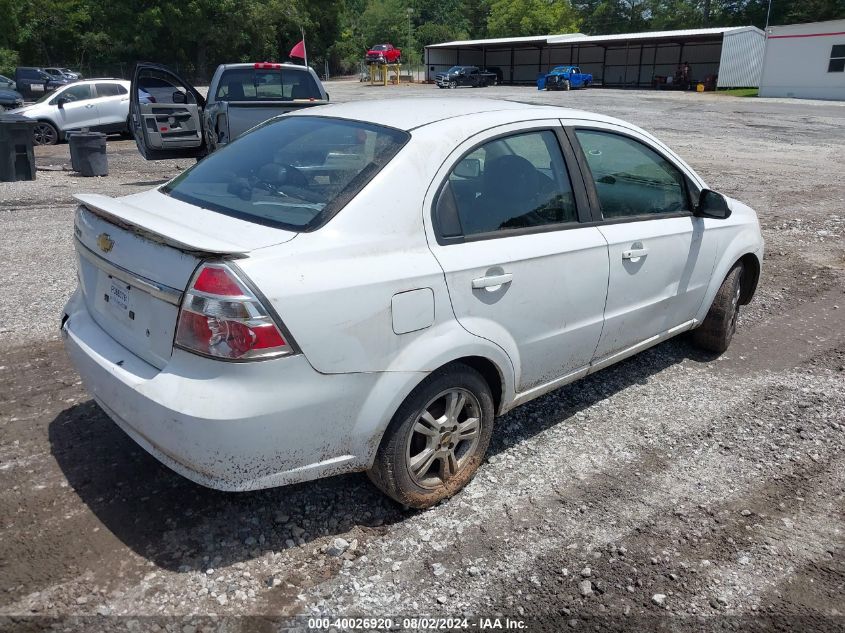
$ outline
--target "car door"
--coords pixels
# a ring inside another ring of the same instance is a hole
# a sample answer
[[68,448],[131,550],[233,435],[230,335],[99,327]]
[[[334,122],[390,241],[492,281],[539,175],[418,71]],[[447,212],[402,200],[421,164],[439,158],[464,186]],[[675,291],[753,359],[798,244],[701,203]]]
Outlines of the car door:
[[690,326],[707,290],[717,251],[717,238],[713,232],[705,233],[703,219],[693,215],[693,202],[698,192],[691,176],[659,146],[640,134],[624,128],[598,124],[589,126],[575,126],[569,133],[580,159],[591,199],[601,218],[599,229],[608,242],[610,271],[604,329],[596,351],[596,362],[676,329]]
[[[130,123],[137,147],[146,160],[202,157],[206,152],[206,145],[201,120],[206,101],[197,90],[178,75],[163,65],[147,63],[138,63],[135,68],[130,90]],[[141,89],[156,100],[138,99]]]
[[100,123],[101,127],[112,129],[122,129],[127,124],[129,109],[129,92],[124,86],[117,82],[98,82],[94,84],[97,98],[97,102],[100,115]]
[[590,219],[584,187],[568,142],[557,120],[515,124],[490,130],[459,146],[439,172],[432,203],[431,248],[444,271],[455,316],[467,331],[500,345],[513,361],[517,391],[525,392],[587,369],[601,332],[608,276],[607,244],[597,228],[581,224]]
[[100,124],[100,118],[99,109],[91,83],[71,84],[60,90],[50,99],[49,103],[57,108],[55,116],[59,129],[65,131],[86,128],[97,128]]

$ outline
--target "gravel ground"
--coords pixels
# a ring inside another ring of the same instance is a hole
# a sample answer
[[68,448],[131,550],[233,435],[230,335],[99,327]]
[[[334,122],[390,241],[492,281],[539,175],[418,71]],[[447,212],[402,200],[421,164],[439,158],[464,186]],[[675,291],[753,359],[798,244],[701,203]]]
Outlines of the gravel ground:
[[[844,630],[845,617],[845,190],[840,173],[845,147],[845,104],[613,90],[545,93],[525,88],[494,87],[480,95],[569,105],[625,118],[659,135],[718,189],[752,204],[759,212],[768,250],[755,302],[745,308],[732,349],[720,358],[703,356],[680,337],[525,405],[498,420],[490,458],[461,495],[425,513],[410,512],[383,499],[360,474],[254,493],[226,494],[199,487],[164,468],[126,437],[87,396],[57,341],[58,315],[76,280],[71,250],[73,191],[120,195],[142,190],[177,174],[188,161],[145,163],[128,140],[109,142],[110,177],[86,180],[66,171],[39,171],[35,183],[0,184],[0,213],[3,223],[0,311],[0,613],[6,625],[25,627],[46,616],[332,615],[420,615],[529,618],[530,631],[660,629]],[[334,101],[426,94],[448,99],[467,91],[439,91],[429,86],[375,87],[346,82],[328,85]],[[68,165],[67,145],[37,149],[39,168]],[[149,620],[139,629],[204,627],[208,620]],[[124,618],[71,620],[74,628],[132,624]]]

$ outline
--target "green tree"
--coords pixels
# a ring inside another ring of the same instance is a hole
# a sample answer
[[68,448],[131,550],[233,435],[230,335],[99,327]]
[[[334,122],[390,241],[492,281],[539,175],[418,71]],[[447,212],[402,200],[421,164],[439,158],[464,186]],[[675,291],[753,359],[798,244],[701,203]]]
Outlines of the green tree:
[[556,0],[492,0],[487,28],[489,37],[525,36],[558,33],[569,33],[578,31],[579,21],[576,13],[568,1]]

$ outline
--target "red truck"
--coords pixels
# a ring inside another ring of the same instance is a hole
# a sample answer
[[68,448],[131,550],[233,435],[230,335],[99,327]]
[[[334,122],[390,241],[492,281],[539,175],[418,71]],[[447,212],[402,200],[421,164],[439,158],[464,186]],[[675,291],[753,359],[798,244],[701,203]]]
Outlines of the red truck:
[[379,44],[372,47],[367,51],[365,59],[367,64],[388,64],[399,63],[401,60],[401,50],[395,47],[391,44]]

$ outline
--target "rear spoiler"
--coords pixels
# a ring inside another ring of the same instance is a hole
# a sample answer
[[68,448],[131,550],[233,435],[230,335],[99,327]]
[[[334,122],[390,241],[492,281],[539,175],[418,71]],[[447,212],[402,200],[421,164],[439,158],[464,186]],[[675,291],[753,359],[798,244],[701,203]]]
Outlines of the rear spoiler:
[[253,249],[234,240],[227,240],[201,231],[196,224],[192,225],[184,221],[181,222],[101,194],[77,194],[72,196],[91,212],[127,229],[143,235],[155,241],[167,244],[184,251],[208,254],[225,255],[241,255]]

